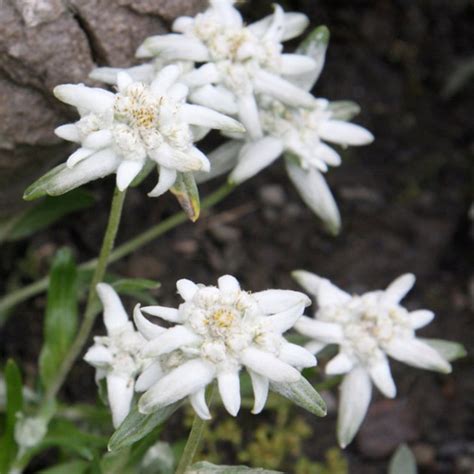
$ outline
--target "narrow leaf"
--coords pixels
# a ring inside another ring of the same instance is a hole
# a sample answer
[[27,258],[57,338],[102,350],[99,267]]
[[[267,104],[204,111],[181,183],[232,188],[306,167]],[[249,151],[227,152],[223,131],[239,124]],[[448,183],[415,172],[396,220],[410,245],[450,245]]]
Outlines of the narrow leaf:
[[217,465],[204,461],[193,464],[186,472],[186,474],[284,474],[280,471],[277,471],[260,468],[252,468],[245,466],[235,466]]
[[62,249],[57,253],[52,266],[48,292],[46,314],[44,324],[44,344],[39,359],[41,381],[44,387],[48,385],[58,368],[74,337],[77,327],[77,314],[78,310],[77,293],[77,269],[72,255],[69,249]]
[[47,195],[47,191],[50,184],[54,179],[60,173],[67,168],[66,164],[62,163],[51,170],[37,180],[28,187],[25,191],[23,197],[24,200],[31,201]]
[[68,214],[90,207],[94,204],[94,199],[91,194],[81,190],[75,190],[60,197],[52,197],[48,196],[43,200],[12,219],[10,223],[4,224],[2,235],[0,237],[0,241],[12,241],[24,238],[34,234],[39,231],[46,228]]
[[444,358],[449,362],[465,357],[467,354],[465,347],[461,344],[456,342],[437,339],[421,338],[419,339],[431,346],[434,349]]
[[174,186],[171,188],[171,192],[175,195],[184,211],[188,217],[192,222],[196,222],[200,214],[200,202],[199,193],[193,173],[189,172],[190,173],[178,173],[177,179]]
[[137,278],[132,278],[130,279],[120,279],[113,282],[112,285],[117,292],[123,294],[128,294],[135,293],[141,291],[147,291],[157,289],[162,285],[160,283],[154,280],[145,279]]
[[18,413],[22,411],[23,404],[22,385],[21,373],[17,365],[13,360],[9,360],[6,365],[4,374],[6,387],[6,413],[5,430],[0,440],[0,472],[8,472],[8,468],[16,453],[17,447],[14,438],[14,431]]
[[392,457],[389,465],[388,474],[417,474],[417,470],[416,461],[414,456],[412,452],[406,444],[401,444],[398,448]]
[[174,413],[182,403],[178,402],[165,407],[149,415],[144,415],[139,412],[136,404],[132,409],[124,421],[115,432],[110,439],[108,446],[109,451],[115,451],[131,445],[145,436]]
[[321,417],[326,416],[327,411],[325,402],[319,394],[304,377],[301,377],[299,381],[292,383],[278,383],[272,382],[270,385],[270,389],[317,416]]

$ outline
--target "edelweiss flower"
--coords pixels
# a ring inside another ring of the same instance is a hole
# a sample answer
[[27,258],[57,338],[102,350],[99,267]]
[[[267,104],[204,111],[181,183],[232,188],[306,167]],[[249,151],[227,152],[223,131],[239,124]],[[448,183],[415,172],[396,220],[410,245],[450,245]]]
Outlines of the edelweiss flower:
[[107,336],[94,337],[95,344],[84,355],[84,360],[96,368],[96,381],[106,377],[108,399],[112,414],[114,427],[118,427],[128,414],[133,396],[136,376],[146,367],[146,362],[140,355],[140,350],[146,341],[140,333],[135,330],[117,294],[111,286],[103,283],[97,285],[97,291],[104,307],[103,317],[107,332]]
[[396,388],[391,374],[387,356],[416,367],[448,373],[452,370],[449,362],[435,349],[415,336],[415,331],[431,322],[435,314],[427,310],[418,310],[410,312],[400,305],[400,301],[414,285],[415,277],[411,274],[406,274],[398,278],[384,290],[368,292],[360,296],[356,295],[352,296],[338,288],[325,279],[304,271],[297,271],[293,275],[305,289],[316,297],[319,307],[314,319],[303,316],[294,327],[302,334],[313,339],[306,347],[314,353],[319,352],[326,344],[339,344],[339,353],[326,366],[326,374],[346,374],[341,386],[340,407],[338,423],[338,442],[344,447],[351,442],[364,418],[371,398],[371,380],[385,396],[392,398],[396,395]]
[[117,185],[120,190],[125,190],[150,161],[158,164],[159,184],[150,192],[149,196],[159,196],[174,184],[178,172],[209,171],[209,160],[193,145],[194,137],[191,126],[195,126],[242,132],[243,128],[237,121],[207,108],[186,103],[188,87],[176,82],[181,72],[179,66],[171,65],[163,68],[150,85],[133,81],[127,73],[122,72],[117,75],[118,90],[116,94],[103,89],[70,84],[57,86],[53,92],[62,101],[78,108],[81,118],[78,122],[58,127],[55,132],[60,137],[81,144],[80,148],[67,159],[67,169],[61,171],[49,184],[51,194],[60,194],[87,182],[117,172]]
[[242,290],[234,277],[227,275],[218,279],[218,287],[197,285],[188,280],[179,280],[176,288],[185,301],[177,309],[155,306],[143,308],[143,312],[177,324],[156,336],[153,332],[157,326],[146,320],[137,308],[135,319],[142,334],[150,340],[143,349],[142,356],[156,361],[139,377],[140,389],[146,391],[139,401],[140,412],[149,413],[189,396],[193,408],[202,419],[209,419],[210,415],[205,399],[205,387],[216,379],[224,406],[231,415],[236,416],[240,407],[239,371],[245,366],[250,375],[255,396],[254,413],[259,413],[263,408],[267,398],[270,382],[285,383],[298,381],[301,376],[299,369],[316,365],[316,359],[302,347],[287,342],[282,334],[292,327],[310,301],[303,293],[280,290],[269,290],[251,294]]
[[295,54],[282,54],[282,42],[299,36],[309,24],[306,15],[295,13],[284,13],[281,7],[276,4],[274,14],[248,26],[244,25],[241,15],[232,5],[236,2],[229,0],[211,0],[209,9],[195,17],[179,17],[173,25],[173,34],[154,36],[147,39],[137,51],[137,56],[142,58],[157,57],[164,61],[177,60],[205,64],[184,76],[183,81],[192,88],[190,100],[229,114],[237,114],[251,136],[257,138],[262,135],[255,95],[265,93],[289,105],[306,107],[311,106],[315,100],[310,93],[294,85],[285,78],[304,74],[316,68],[315,60],[307,56]]

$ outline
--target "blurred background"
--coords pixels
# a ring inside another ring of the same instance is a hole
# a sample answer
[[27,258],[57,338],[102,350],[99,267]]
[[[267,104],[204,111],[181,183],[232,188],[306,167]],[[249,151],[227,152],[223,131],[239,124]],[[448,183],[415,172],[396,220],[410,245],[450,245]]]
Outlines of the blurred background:
[[[222,273],[233,273],[245,287],[256,291],[269,287],[298,289],[289,273],[299,267],[332,279],[337,285],[356,293],[387,286],[396,276],[409,271],[418,275],[417,284],[405,301],[409,308],[431,308],[438,316],[420,335],[462,341],[472,355],[474,331],[473,227],[474,139],[472,129],[474,54],[474,4],[467,0],[338,0],[280,2],[286,10],[298,10],[309,16],[313,27],[325,23],[332,33],[325,67],[314,94],[332,100],[355,100],[363,111],[354,121],[371,130],[377,139],[371,146],[345,151],[342,167],[330,170],[326,176],[341,209],[343,228],[338,237],[328,235],[291,186],[280,162],[245,184],[195,224],[187,223],[112,267],[112,272],[128,277],[150,278],[163,283],[155,295],[162,305],[178,303],[173,282],[183,277],[211,285]],[[204,1],[116,0],[26,1],[3,0],[0,6],[0,215],[5,223],[13,213],[26,209],[20,194],[33,179],[67,156],[68,148],[52,135],[53,128],[75,116],[52,97],[51,88],[62,82],[85,82],[93,65],[129,66],[134,51],[145,37],[166,31],[175,16],[193,13],[206,6]],[[244,409],[236,420],[217,416],[204,447],[209,459],[223,463],[243,463],[303,474],[334,473],[376,474],[385,472],[389,457],[401,442],[407,442],[413,450],[422,473],[474,473],[474,384],[471,355],[455,364],[453,375],[438,375],[392,363],[399,394],[396,400],[386,400],[376,393],[368,416],[355,442],[342,452],[335,447],[336,388],[324,391],[330,414],[320,420],[280,402],[257,418]],[[46,274],[57,249],[69,245],[80,262],[97,256],[114,181],[109,179],[87,186],[95,202],[34,235],[2,236],[0,251],[0,292],[9,292]],[[46,296],[40,295],[0,316],[0,359],[13,356],[20,364],[28,384],[34,385]],[[179,210],[174,198],[170,194],[156,201],[145,196],[153,184],[154,177],[128,193],[119,244]],[[64,400],[86,402],[97,399],[92,368],[78,363],[63,391]],[[271,1],[242,2],[242,10],[249,22],[271,12]],[[178,442],[183,420],[175,417],[165,439]],[[219,185],[219,180],[200,186],[203,197]],[[308,374],[317,383],[324,381],[319,372]]]

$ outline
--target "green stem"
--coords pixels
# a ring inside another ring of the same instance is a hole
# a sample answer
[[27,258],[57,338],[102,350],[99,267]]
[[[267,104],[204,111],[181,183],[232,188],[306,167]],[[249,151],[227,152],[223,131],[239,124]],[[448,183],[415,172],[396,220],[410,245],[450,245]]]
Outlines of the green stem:
[[116,188],[113,198],[107,226],[99,255],[93,276],[91,281],[85,310],[83,319],[77,335],[63,361],[53,381],[47,389],[43,403],[47,403],[54,399],[64,382],[69,372],[75,361],[80,354],[87,341],[95,320],[97,313],[94,308],[97,298],[96,289],[96,285],[103,280],[106,270],[108,262],[115,240],[119,226],[125,197],[125,192],[121,192]]
[[[118,247],[110,254],[109,263],[113,263],[132,253],[139,248],[149,243],[182,223],[187,221],[187,217],[183,212],[179,212],[134,238]],[[1,314],[24,301],[29,299],[43,292],[48,288],[49,282],[49,277],[45,277],[7,295],[0,300],[0,327],[3,322]],[[202,201],[201,208],[203,210],[209,209],[221,201],[234,189],[234,185],[226,183]],[[90,270],[95,268],[98,262],[98,259],[94,259],[79,265],[79,270]]]
[[[187,440],[185,447],[177,468],[174,474],[185,474],[186,470],[190,467],[198,450],[201,439],[207,424],[207,420],[202,420],[199,416],[195,415],[190,433]],[[208,405],[211,405],[215,388],[213,384],[208,394]]]

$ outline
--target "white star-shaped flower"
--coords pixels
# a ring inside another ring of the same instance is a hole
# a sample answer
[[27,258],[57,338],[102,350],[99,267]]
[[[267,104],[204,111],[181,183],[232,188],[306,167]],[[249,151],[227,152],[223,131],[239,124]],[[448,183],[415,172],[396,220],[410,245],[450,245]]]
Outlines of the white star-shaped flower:
[[103,89],[70,84],[57,86],[54,91],[57,98],[66,103],[76,107],[81,117],[78,122],[58,127],[55,131],[59,137],[82,145],[67,159],[67,167],[50,180],[48,193],[60,194],[87,182],[112,173],[117,173],[117,186],[122,191],[128,187],[149,162],[158,166],[159,184],[150,192],[149,196],[159,196],[168,190],[175,183],[178,172],[209,171],[210,165],[206,156],[194,145],[193,126],[231,131],[245,131],[236,120],[205,107],[186,103],[188,88],[177,81],[181,73],[180,66],[170,65],[161,70],[149,85],[134,81],[126,72],[120,72],[117,77],[118,91],[114,93]]
[[141,357],[140,350],[146,341],[140,333],[136,331],[115,291],[110,285],[102,283],[97,286],[97,291],[103,305],[103,318],[107,331],[107,336],[95,336],[94,345],[90,347],[84,357],[85,361],[96,368],[96,380],[106,378],[108,399],[112,415],[114,427],[118,427],[125,418],[129,412],[133,397],[136,377],[146,367],[147,361]]
[[298,271],[293,273],[297,281],[310,293],[315,296],[319,307],[314,319],[303,316],[295,325],[296,330],[311,339],[306,348],[315,354],[328,344],[338,344],[339,352],[326,366],[326,374],[345,374],[341,387],[340,403],[338,423],[338,438],[342,448],[350,443],[357,432],[364,418],[370,402],[372,381],[385,396],[392,398],[396,396],[396,388],[390,370],[388,356],[415,367],[447,373],[451,372],[451,365],[438,351],[416,337],[415,331],[431,322],[434,316],[433,312],[426,310],[409,311],[399,304],[401,300],[413,286],[416,278],[411,274],[401,275],[385,289],[352,296],[335,286],[328,280],[304,271]]
[[174,21],[172,34],[149,37],[138,49],[137,56],[143,58],[156,57],[163,61],[178,60],[204,64],[184,76],[183,80],[192,90],[190,97],[192,101],[228,114],[236,114],[252,137],[257,138],[262,136],[256,96],[263,94],[269,95],[287,104],[299,107],[310,107],[315,100],[310,93],[291,83],[288,78],[305,74],[315,69],[317,65],[313,59],[304,55],[282,53],[282,42],[299,36],[305,29],[309,22],[305,15],[297,13],[284,13],[281,7],[276,4],[274,14],[246,27],[232,0],[211,0],[209,9],[193,18],[181,17]]
[[267,398],[270,382],[283,383],[297,382],[301,379],[300,369],[316,365],[316,360],[312,354],[300,346],[287,342],[282,334],[292,327],[302,314],[309,301],[305,295],[296,291],[269,290],[251,294],[242,290],[234,277],[227,275],[219,278],[217,287],[198,285],[188,280],[180,280],[177,284],[178,291],[184,300],[178,309],[154,306],[141,309],[147,314],[159,317],[176,325],[156,336],[154,328],[160,327],[151,323],[136,308],[135,319],[138,328],[149,341],[142,351],[142,356],[156,361],[137,380],[138,390],[146,391],[139,401],[140,412],[148,413],[188,397],[196,413],[203,419],[210,419],[210,413],[205,401],[205,387],[216,378],[223,403],[228,412],[235,417],[240,407],[239,371],[245,367],[250,375],[255,396],[254,413],[259,413],[263,408]]

